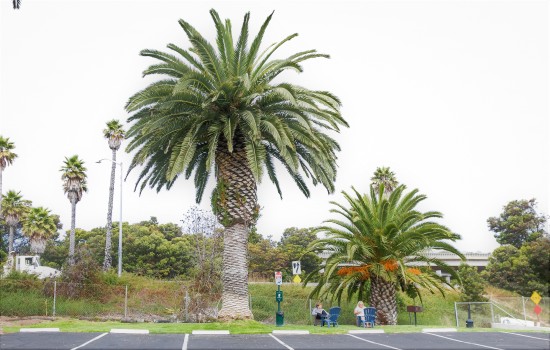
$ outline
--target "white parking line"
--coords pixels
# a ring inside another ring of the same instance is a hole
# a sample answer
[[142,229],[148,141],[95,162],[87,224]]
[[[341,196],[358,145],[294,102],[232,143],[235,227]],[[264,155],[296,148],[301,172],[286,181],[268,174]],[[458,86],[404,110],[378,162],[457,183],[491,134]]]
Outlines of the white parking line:
[[294,350],[293,348],[289,346],[285,343],[276,337],[272,334],[268,334],[278,342],[289,350]]
[[109,333],[104,333],[100,335],[80,345],[71,349],[71,350],[75,350],[85,346],[93,342],[94,341],[99,339],[104,336],[108,334]]
[[185,334],[184,341],[182,346],[182,350],[187,350],[188,344],[189,334]]
[[350,336],[360,340],[374,344],[385,347],[396,350],[403,350],[398,348],[397,348],[387,345],[379,343],[364,339],[360,337],[351,334],[347,334]]
[[450,340],[457,342],[473,345],[486,348],[497,350],[505,350],[499,348],[488,346],[476,343],[463,341],[451,338],[436,334],[430,333],[423,333],[425,334],[442,338]]
[[544,338],[540,338],[526,335],[510,332],[502,332],[502,333],[515,335],[520,336],[536,339],[547,341],[550,341],[550,338],[546,339]]

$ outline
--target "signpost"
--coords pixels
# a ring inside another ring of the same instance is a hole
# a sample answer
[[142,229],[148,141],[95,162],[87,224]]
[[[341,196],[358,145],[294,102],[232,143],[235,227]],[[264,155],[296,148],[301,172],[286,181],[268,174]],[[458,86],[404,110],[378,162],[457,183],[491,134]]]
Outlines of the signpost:
[[281,310],[281,306],[280,305],[281,301],[283,301],[283,291],[280,290],[280,286],[282,285],[282,272],[278,271],[276,272],[275,273],[275,282],[277,286],[277,290],[275,296],[278,306],[276,314],[276,326],[283,326],[284,324],[284,314]]
[[292,261],[292,267],[293,275],[300,275],[301,273],[301,262],[299,261]]

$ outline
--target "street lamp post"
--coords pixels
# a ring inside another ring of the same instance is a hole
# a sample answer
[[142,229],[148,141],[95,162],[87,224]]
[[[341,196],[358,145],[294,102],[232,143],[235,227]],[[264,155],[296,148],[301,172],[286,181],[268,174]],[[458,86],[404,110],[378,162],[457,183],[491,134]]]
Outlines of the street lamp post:
[[122,271],[122,195],[123,173],[123,163],[121,162],[119,163],[110,159],[102,159],[98,161],[95,163],[100,163],[105,160],[116,164],[120,166],[120,209],[119,228],[119,232],[118,257],[118,275],[120,278]]

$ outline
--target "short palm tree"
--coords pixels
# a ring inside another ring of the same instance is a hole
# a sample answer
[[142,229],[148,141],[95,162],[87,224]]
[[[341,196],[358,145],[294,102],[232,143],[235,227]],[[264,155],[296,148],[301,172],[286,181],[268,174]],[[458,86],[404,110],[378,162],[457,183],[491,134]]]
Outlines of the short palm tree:
[[31,202],[28,200],[23,199],[20,193],[10,189],[2,200],[2,213],[6,223],[9,228],[8,252],[13,252],[14,235],[15,229],[28,212]]
[[376,171],[371,179],[371,186],[377,189],[380,185],[384,185],[385,193],[388,194],[392,192],[398,185],[398,182],[395,176],[395,173],[391,171],[389,167],[377,167]]
[[114,189],[116,165],[116,152],[120,147],[121,143],[125,136],[125,132],[122,126],[118,120],[112,120],[107,123],[107,127],[103,130],[104,136],[108,141],[109,146],[112,152],[112,162],[110,183],[109,190],[109,196],[107,216],[106,237],[105,252],[103,268],[106,271],[110,269],[112,265],[111,247],[112,245],[112,215],[113,205]]
[[339,112],[340,100],[329,92],[311,90],[292,84],[273,81],[287,70],[302,71],[301,62],[318,57],[329,57],[312,50],[303,51],[282,59],[270,59],[280,46],[298,35],[293,34],[259,52],[264,33],[272,17],[268,16],[255,38],[249,42],[248,35],[249,12],[245,15],[238,39],[234,40],[230,20],[222,21],[215,10],[210,10],[217,34],[216,44],[212,45],[184,19],[179,21],[191,44],[189,51],[169,43],[170,54],[154,50],[142,50],[141,55],[158,59],[160,63],[150,66],[143,75],[160,74],[165,77],[132,96],[126,106],[127,110],[134,113],[128,120],[134,123],[126,134],[131,141],[126,151],[136,151],[130,169],[144,164],[136,186],[170,189],[178,177],[183,174],[187,179],[194,173],[197,203],[201,200],[209,176],[213,171],[217,184],[211,199],[213,209],[224,228],[223,281],[222,308],[217,316],[222,319],[252,318],[248,303],[247,235],[249,229],[258,216],[257,187],[265,170],[281,196],[281,191],[275,171],[276,160],[281,163],[305,195],[309,197],[309,190],[302,176],[310,177],[314,184],[321,183],[329,192],[333,192],[336,173],[336,152],[340,147],[325,131],[339,131],[339,125],[347,125]]
[[62,173],[63,187],[64,191],[71,203],[71,228],[69,244],[69,262],[71,265],[74,261],[75,245],[76,208],[76,204],[82,199],[83,192],[87,191],[86,172],[83,161],[79,159],[77,155],[70,157],[65,157],[64,163],[60,170]]
[[[312,292],[312,297],[326,297],[340,299],[346,294],[348,299],[355,295],[361,299],[365,297],[370,286],[370,305],[377,309],[377,322],[384,324],[396,324],[397,318],[396,287],[400,286],[404,289],[412,288],[418,292],[418,286],[445,293],[441,284],[446,282],[439,277],[429,268],[423,268],[422,265],[437,265],[457,279],[458,275],[444,262],[428,257],[425,253],[430,249],[439,249],[453,253],[463,258],[462,254],[447,242],[458,240],[459,236],[431,219],[441,218],[442,214],[432,211],[423,213],[415,209],[418,203],[427,198],[416,190],[406,193],[404,185],[399,185],[388,197],[384,193],[384,186],[380,185],[378,189],[371,188],[370,195],[361,195],[355,189],[353,195],[343,192],[348,204],[331,203],[337,207],[330,212],[340,214],[344,219],[331,219],[326,222],[335,225],[319,227],[319,231],[326,234],[326,238],[313,243],[310,250],[329,252],[322,276],[318,284]],[[304,283],[311,281],[316,271],[306,277]]]
[[7,166],[12,164],[15,158],[17,158],[17,154],[14,153],[13,150],[15,148],[14,143],[9,140],[9,138],[0,136],[0,215],[2,215],[2,174],[4,170]]
[[42,254],[45,249],[48,238],[49,239],[56,233],[57,227],[54,216],[50,214],[50,210],[41,207],[31,209],[23,222],[23,233],[29,238],[31,247],[31,252],[35,254]]

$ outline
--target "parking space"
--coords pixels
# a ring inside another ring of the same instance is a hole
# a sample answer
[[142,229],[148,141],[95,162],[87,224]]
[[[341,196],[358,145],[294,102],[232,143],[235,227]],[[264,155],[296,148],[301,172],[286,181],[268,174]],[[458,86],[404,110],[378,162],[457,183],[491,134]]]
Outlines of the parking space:
[[187,350],[202,350],[225,349],[232,349],[236,350],[240,349],[247,350],[247,349],[282,350],[287,349],[268,334],[260,334],[258,335],[190,335]]
[[11,333],[13,334],[0,335],[0,349],[5,350],[19,349],[24,350],[65,350],[72,349],[93,339],[102,334],[100,333]]
[[337,334],[325,335],[230,335],[142,334],[78,333],[14,333],[0,336],[0,350],[58,350],[131,350],[135,349],[186,350],[242,349],[283,350],[343,350],[347,349],[418,350],[452,350],[481,349],[506,350],[550,350],[550,334],[546,333],[493,332],[489,333],[463,332],[441,333],[362,334],[354,335]]

